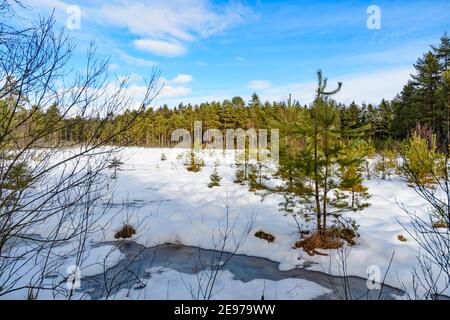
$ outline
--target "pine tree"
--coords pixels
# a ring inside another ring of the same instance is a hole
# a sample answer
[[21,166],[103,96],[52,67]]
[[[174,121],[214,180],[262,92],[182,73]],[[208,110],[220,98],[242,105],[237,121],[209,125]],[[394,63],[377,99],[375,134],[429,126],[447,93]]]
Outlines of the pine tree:
[[309,115],[303,108],[299,107],[294,100],[293,102],[290,94],[287,105],[274,115],[274,119],[271,123],[271,126],[280,130],[280,144],[279,165],[277,175],[283,179],[286,183],[286,191],[294,193],[298,195],[303,195],[306,191],[306,178],[307,174],[303,173],[298,165],[299,152],[304,146],[304,138],[299,133],[297,129],[299,127],[304,127],[308,125]]
[[314,209],[316,217],[316,224],[318,232],[327,228],[327,208],[329,204],[329,198],[328,193],[335,186],[331,178],[332,166],[336,163],[339,151],[340,122],[339,117],[339,110],[326,99],[335,94],[341,89],[342,83],[339,82],[337,89],[330,91],[326,91],[327,79],[323,79],[320,69],[317,74],[318,76],[318,87],[316,93],[316,98],[309,112],[310,116],[308,125],[304,127],[297,127],[297,132],[302,136],[303,144],[302,148],[298,155],[299,158],[297,162],[300,172],[313,181],[313,187],[311,190],[311,195],[314,199],[315,204]]
[[296,157],[296,167],[297,173],[308,179],[312,182],[312,187],[309,194],[305,193],[305,197],[311,196],[314,200],[314,205],[313,210],[316,216],[316,220],[317,230],[320,232],[327,229],[328,206],[330,205],[330,199],[329,192],[337,186],[333,177],[333,171],[345,146],[342,142],[344,138],[351,139],[362,136],[369,128],[369,126],[348,128],[342,129],[340,121],[340,112],[337,106],[329,100],[329,97],[338,92],[343,84],[339,83],[337,89],[330,91],[326,91],[327,80],[323,78],[320,70],[318,73],[318,82],[317,97],[309,111],[308,121],[301,126],[296,125],[296,132],[301,136],[302,146]]
[[26,162],[20,161],[10,167],[10,170],[6,173],[5,182],[6,182],[1,188],[17,191],[25,189],[32,183],[32,176],[31,169]]
[[210,183],[208,185],[209,188],[214,188],[212,187],[220,186],[220,182],[222,179],[218,172],[217,167],[214,167],[212,174],[210,176]]
[[380,104],[376,110],[376,119],[374,125],[373,123],[375,139],[378,139],[379,141],[383,141],[390,137],[393,124],[394,116],[392,106],[390,102],[383,99]]
[[[45,128],[53,128],[58,127],[62,119],[62,117],[59,110],[57,105],[53,103],[47,110],[44,116],[43,122],[44,121]],[[58,143],[61,138],[59,129],[57,133],[56,130],[52,130],[54,131],[49,131],[48,141],[50,144],[54,144]]]
[[118,171],[120,171],[121,166],[124,164],[119,158],[115,157],[109,162],[108,168],[112,169],[113,170],[113,174],[111,178],[113,179],[117,179],[117,175]]
[[436,135],[432,134],[431,130],[420,126],[418,126],[412,137],[402,146],[402,156],[404,159],[403,168],[404,166],[404,172],[408,174],[407,177],[410,183],[419,183],[425,186],[430,186],[436,178],[442,176],[443,167],[438,166],[443,163],[442,159],[443,155],[438,152],[436,142]]
[[450,70],[446,70],[443,75],[443,81],[441,90],[440,95],[444,106],[446,111],[444,116],[445,120],[443,124],[444,129],[443,130],[443,135],[444,137],[442,142],[444,146],[442,149],[447,153],[445,154],[450,154]]
[[419,103],[415,87],[412,81],[408,81],[408,82],[403,88],[401,93],[392,101],[392,105],[394,110],[394,119],[393,121],[395,124],[392,129],[392,134],[394,138],[401,139],[405,138],[411,133],[411,129],[415,127],[419,120],[419,118],[422,113],[422,105]]
[[446,84],[445,75],[449,68],[450,54],[450,40],[447,34],[444,34],[439,45],[430,47],[433,49],[422,56],[414,66],[417,71],[412,76],[412,80],[404,87],[402,93],[393,101],[392,105],[394,112],[394,117],[395,127],[393,131],[394,136],[398,138],[405,138],[412,132],[417,124],[428,127],[433,131],[436,136],[436,141],[437,145],[440,150],[448,150],[448,145],[450,140],[449,127],[450,120],[449,99],[449,88]]
[[[238,171],[236,177],[240,176],[238,180],[237,178],[238,183],[241,183],[247,180],[248,180],[249,173],[250,169],[250,152],[248,143],[246,141],[246,145],[244,146],[244,150],[237,150],[235,153],[235,163],[237,170]],[[242,173],[238,172],[242,171]]]
[[196,155],[194,150],[190,150],[187,155],[187,160],[186,164],[185,164],[188,171],[193,172],[197,172],[201,171],[201,170],[204,165],[204,161],[198,157]]
[[234,182],[238,184],[244,184],[244,183],[247,179],[245,172],[245,171],[242,167],[242,165],[238,165],[240,164],[236,165],[236,170]]
[[264,189],[265,187],[265,182],[268,178],[268,177],[265,172],[267,170],[267,166],[265,162],[259,159],[258,160],[256,164],[254,164],[254,172],[256,176],[254,188],[259,189]]
[[440,66],[441,83],[437,93],[438,97],[438,103],[440,107],[440,115],[443,120],[441,124],[440,141],[441,149],[449,153],[450,137],[450,38],[447,33],[445,33],[441,38],[441,42],[439,46],[432,46],[433,51],[437,59]]
[[434,132],[438,133],[439,131],[440,116],[439,107],[437,103],[437,91],[439,84],[439,74],[440,66],[437,57],[430,51],[414,65],[416,70],[416,74],[412,76],[415,87],[417,91],[417,95],[418,101],[422,104],[423,108],[422,114],[418,115],[421,119],[420,123],[429,126]]
[[359,106],[353,101],[349,106],[345,106],[345,105],[339,107],[340,111],[340,114],[341,124],[343,128],[349,128],[358,127],[362,125],[363,115],[363,111],[361,107]]
[[397,153],[392,149],[383,148],[379,153],[379,157],[377,160],[375,164],[375,168],[381,175],[381,179],[385,181],[387,177],[389,180],[391,176],[395,171],[397,167]]
[[[325,98],[329,97],[339,92],[342,86],[341,82],[338,83],[338,87],[331,91],[326,91],[327,83],[327,79],[323,79],[321,70],[317,72],[318,80],[317,97],[311,112],[313,132],[311,141],[313,146],[313,170],[314,174],[313,178],[315,187],[314,192],[314,196],[316,204],[317,224],[318,230],[326,229],[327,223],[327,215],[328,193],[332,186],[330,178],[330,168],[337,158],[340,143],[336,140],[339,134],[339,116],[336,109],[326,102]],[[319,191],[322,187],[322,193]],[[320,223],[323,218],[323,224]]]
[[254,92],[252,95],[251,100],[249,103],[249,121],[248,126],[251,128],[259,129],[261,121],[262,116],[263,117],[261,108],[262,106],[259,96]]
[[255,164],[250,164],[249,166],[248,179],[249,187],[249,191],[253,192],[261,188],[258,182],[258,175],[257,168]]
[[339,189],[350,192],[351,198],[350,208],[354,210],[361,210],[369,205],[368,203],[363,203],[362,200],[367,200],[369,197],[368,188],[363,185],[364,159],[367,156],[369,149],[366,143],[361,140],[353,140],[347,144],[347,145],[342,151],[339,161],[338,177],[340,178]]
[[450,70],[450,38],[447,32],[445,32],[442,37],[441,37],[439,46],[431,46],[434,53],[438,60],[441,67],[442,72],[444,72]]

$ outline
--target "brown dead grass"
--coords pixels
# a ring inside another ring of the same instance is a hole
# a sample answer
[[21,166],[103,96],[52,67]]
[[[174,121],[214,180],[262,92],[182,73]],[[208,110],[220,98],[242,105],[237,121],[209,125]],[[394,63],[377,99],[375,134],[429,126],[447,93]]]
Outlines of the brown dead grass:
[[117,239],[121,238],[125,239],[126,238],[131,238],[135,233],[136,235],[136,230],[130,225],[129,224],[125,224],[115,235],[116,240]]
[[448,228],[449,228],[449,227],[445,221],[439,220],[441,221],[436,221],[438,222],[433,223],[433,228],[439,229],[440,228],[444,228],[442,229]]
[[270,243],[274,241],[275,240],[275,236],[272,235],[272,234],[264,232],[265,231],[259,231],[255,233],[255,237],[268,241]]
[[311,256],[315,254],[322,255],[328,255],[317,250],[318,249],[322,249],[326,250],[333,249],[337,249],[343,246],[345,240],[348,244],[353,245],[357,243],[353,239],[358,235],[352,229],[332,227],[328,229],[320,231],[315,232],[305,238],[300,240],[295,243],[295,248],[301,248]]
[[202,167],[203,166],[197,165],[192,165],[187,167],[187,171],[196,173],[201,171]]

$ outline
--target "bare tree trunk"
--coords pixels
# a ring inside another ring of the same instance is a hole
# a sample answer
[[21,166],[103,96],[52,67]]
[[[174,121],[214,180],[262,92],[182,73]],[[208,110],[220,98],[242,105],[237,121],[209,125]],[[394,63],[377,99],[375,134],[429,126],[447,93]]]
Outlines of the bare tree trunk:
[[317,147],[318,141],[318,129],[317,124],[315,124],[314,145],[314,173],[315,193],[314,195],[316,204],[317,228],[320,232],[322,226],[321,221],[321,214],[320,193],[319,179],[318,168],[318,145]]

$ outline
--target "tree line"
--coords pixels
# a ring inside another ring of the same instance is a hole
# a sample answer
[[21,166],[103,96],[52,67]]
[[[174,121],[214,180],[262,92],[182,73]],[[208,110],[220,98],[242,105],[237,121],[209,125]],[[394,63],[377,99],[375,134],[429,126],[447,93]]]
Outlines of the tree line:
[[[172,108],[164,105],[156,109],[148,107],[143,110],[126,110],[123,114],[103,116],[99,114],[89,117],[68,117],[62,113],[57,103],[47,106],[22,107],[15,115],[15,121],[19,122],[23,119],[28,119],[16,134],[25,138],[41,128],[64,121],[63,130],[56,135],[47,136],[43,143],[56,143],[56,140],[75,143],[93,139],[102,139],[93,129],[106,120],[103,135],[108,136],[118,127],[135,119],[133,126],[127,131],[110,142],[117,144],[131,143],[138,146],[163,147],[172,146],[171,131],[182,128],[193,132],[194,121],[202,121],[204,130],[215,128],[222,130],[239,128],[246,129],[252,128],[259,129],[273,128],[274,122],[279,114],[286,112],[287,108],[294,118],[298,118],[309,106],[294,102],[262,102],[257,94],[253,93],[249,102],[238,96],[230,100],[207,102],[195,105],[181,104]],[[450,59],[450,38],[446,32],[441,38],[439,44],[430,48],[415,64],[415,72],[399,94],[392,101],[382,100],[378,105],[369,103],[358,104],[354,102],[347,104],[338,103],[333,100],[328,101],[338,113],[342,127],[347,128],[361,127],[371,125],[365,137],[372,138],[378,149],[386,139],[401,140],[411,135],[417,125],[426,126],[436,134],[439,148],[448,149],[448,138],[450,111],[450,73],[449,69]],[[0,101],[0,110],[4,116],[8,114],[6,99]],[[12,84],[15,79],[6,79],[8,89],[8,83]]]

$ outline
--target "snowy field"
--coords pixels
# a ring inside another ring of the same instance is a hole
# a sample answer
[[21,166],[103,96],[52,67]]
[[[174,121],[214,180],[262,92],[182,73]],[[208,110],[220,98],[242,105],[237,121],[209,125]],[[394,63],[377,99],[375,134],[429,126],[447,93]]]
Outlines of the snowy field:
[[[147,247],[168,243],[199,247],[206,249],[216,249],[218,235],[225,225],[228,205],[229,219],[234,222],[233,232],[236,237],[244,236],[236,253],[269,259],[280,263],[280,270],[287,270],[299,267],[340,275],[335,252],[329,252],[328,256],[310,256],[300,249],[292,248],[299,237],[293,218],[280,211],[280,203],[284,200],[282,195],[264,191],[250,192],[247,185],[240,185],[233,182],[236,169],[234,165],[234,152],[212,154],[206,151],[203,155],[205,165],[199,173],[188,172],[185,167],[186,157],[181,155],[187,150],[168,149],[128,148],[122,152],[123,164],[117,178],[110,187],[114,195],[104,202],[111,201],[111,207],[106,213],[101,203],[96,207],[101,218],[97,221],[98,231],[90,234],[88,245],[90,249],[87,259],[81,265],[81,278],[101,273],[121,259],[122,254],[112,245],[98,246],[100,242],[115,241],[114,235],[126,222],[137,229],[132,240]],[[374,270],[378,270],[383,278],[393,253],[395,254],[385,282],[391,286],[411,288],[411,272],[416,265],[420,247],[410,238],[401,225],[409,226],[409,218],[399,205],[421,214],[426,214],[426,203],[407,184],[402,177],[393,176],[390,181],[384,181],[376,177],[364,182],[372,196],[369,200],[371,206],[361,211],[348,214],[359,224],[359,237],[355,246],[349,247],[347,260],[348,274],[365,278]],[[285,279],[278,281],[256,280],[245,283],[234,279],[232,274],[226,271],[218,277],[213,299],[259,299],[263,291],[267,299],[311,299],[327,294],[330,290],[307,280]],[[121,291],[113,297],[117,299],[190,299],[189,284],[195,285],[199,275],[191,274],[181,274],[168,267],[163,270],[149,270],[151,277],[145,281],[145,287]],[[210,176],[215,164],[222,179],[220,187],[209,188]],[[271,243],[255,237],[255,232],[260,230],[271,233],[277,238]],[[26,291],[17,291],[3,298],[26,299]],[[57,249],[64,253],[73,250],[69,242]],[[227,252],[236,250],[236,241],[229,241],[226,247]],[[73,257],[69,257],[61,269],[62,274],[73,262]],[[59,298],[50,292],[43,292],[39,298]],[[268,183],[273,186],[282,183],[278,179],[273,179]],[[399,234],[407,238],[406,242],[398,241]],[[77,292],[74,298],[86,297],[83,293]],[[311,222],[304,222],[305,230],[311,226]],[[163,152],[168,160],[160,160]],[[250,223],[251,231],[245,232]],[[36,232],[46,233],[44,228]]]

